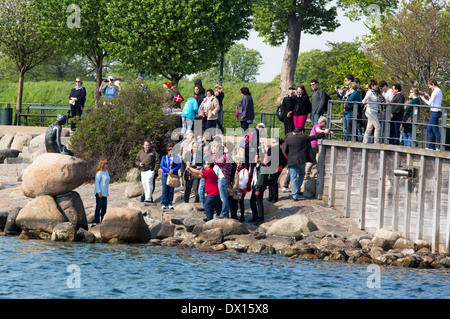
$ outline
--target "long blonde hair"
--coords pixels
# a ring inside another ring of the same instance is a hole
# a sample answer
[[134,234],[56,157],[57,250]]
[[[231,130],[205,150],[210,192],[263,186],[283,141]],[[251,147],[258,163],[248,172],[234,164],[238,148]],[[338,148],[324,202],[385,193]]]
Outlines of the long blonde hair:
[[108,160],[107,159],[104,159],[100,160],[99,164],[98,164],[96,172],[103,171],[105,167],[108,163]]

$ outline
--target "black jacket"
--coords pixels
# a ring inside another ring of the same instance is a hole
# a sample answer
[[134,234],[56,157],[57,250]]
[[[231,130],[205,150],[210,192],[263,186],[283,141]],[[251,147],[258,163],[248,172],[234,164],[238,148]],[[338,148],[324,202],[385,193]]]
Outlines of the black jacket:
[[310,141],[320,139],[326,137],[325,133],[319,133],[313,136],[301,135],[295,134],[290,136],[286,139],[285,146],[285,153],[288,157],[287,164],[289,166],[293,166],[299,164],[299,163],[314,162],[315,158],[311,158],[311,146]]
[[[396,94],[391,101],[391,103],[399,103],[404,104],[405,102],[405,98],[403,94],[403,93],[400,92]],[[392,114],[403,114],[404,108],[404,106],[402,105],[392,105]]]
[[297,103],[294,109],[294,115],[298,116],[305,115],[309,115],[307,114],[311,113],[311,103],[308,95],[306,93],[299,97],[297,95]]
[[[282,110],[283,118],[285,119],[287,118],[287,114],[291,111],[293,112],[295,107],[297,104],[297,98],[295,95],[291,97],[288,96],[284,98],[283,97],[282,106]],[[290,119],[292,120],[292,115]]]

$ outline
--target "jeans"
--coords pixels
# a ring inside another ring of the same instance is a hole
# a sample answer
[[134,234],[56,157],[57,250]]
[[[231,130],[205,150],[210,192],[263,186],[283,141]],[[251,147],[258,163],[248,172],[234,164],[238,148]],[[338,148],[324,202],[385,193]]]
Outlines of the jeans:
[[406,146],[411,146],[412,144],[412,140],[411,133],[409,132],[405,132],[403,129],[402,133],[402,137],[403,145]]
[[174,193],[174,188],[166,185],[167,179],[167,175],[164,175],[164,173],[161,177],[162,186],[161,205],[162,206],[171,206],[173,201]]
[[100,223],[103,219],[107,209],[107,197],[103,197],[101,198],[97,195],[99,194],[95,194],[96,200],[96,205],[94,219],[94,223]]
[[225,217],[228,217],[229,209],[228,193],[227,189],[228,185],[228,182],[226,178],[219,178],[218,181],[218,185],[220,194],[220,198],[222,202],[222,210],[220,214]]
[[220,196],[214,195],[209,195],[205,203],[205,207],[206,219],[209,220],[213,219],[214,209],[217,213],[220,209],[221,205],[221,201]]
[[441,136],[440,133],[438,125],[439,125],[439,119],[443,113],[439,112],[431,112],[431,113],[427,129],[429,140],[428,148],[433,149],[434,149],[435,144],[433,143],[436,142],[436,149],[440,149]]
[[292,197],[295,199],[298,198],[298,194],[301,190],[301,186],[302,186],[305,174],[305,164],[303,163],[298,163],[298,164],[291,166],[289,166],[289,172],[291,180]]
[[316,125],[317,124],[319,119],[323,114],[324,113],[311,113],[311,116],[310,117],[312,122],[312,126]]
[[204,208],[205,204],[206,200],[205,193],[205,182],[204,178],[201,178],[199,182],[198,193],[201,204],[202,202],[201,208]]
[[343,120],[343,126],[344,140],[347,141],[351,141],[352,139],[352,126],[353,118],[351,117],[344,117]]
[[186,117],[182,117],[182,127],[181,134],[183,135],[188,131],[192,131],[193,123],[192,119]]

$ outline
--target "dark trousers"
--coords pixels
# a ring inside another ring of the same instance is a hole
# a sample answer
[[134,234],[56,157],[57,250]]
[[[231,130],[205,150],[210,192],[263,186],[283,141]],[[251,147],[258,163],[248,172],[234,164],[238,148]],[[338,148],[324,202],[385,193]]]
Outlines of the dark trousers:
[[249,125],[250,124],[246,121],[240,121],[241,128],[245,131],[248,129]]
[[270,175],[269,184],[269,201],[276,202],[277,202],[279,197],[278,180],[281,173],[282,172],[278,172],[274,174],[272,174]]
[[241,216],[244,217],[245,212],[244,199],[245,195],[246,194],[242,195],[240,200],[237,200],[232,197],[229,197],[230,209],[230,214],[231,218],[237,219],[237,217],[238,205],[240,208]]
[[214,211],[215,211],[217,215],[219,215],[222,208],[222,202],[219,195],[208,195],[204,207],[206,215],[206,219],[209,220],[213,219]]
[[285,118],[284,121],[285,134],[292,132],[295,128],[293,119],[292,117],[290,118]]
[[82,110],[80,106],[76,105],[71,105],[70,107],[71,125],[71,129],[73,132],[76,128],[76,124],[74,121],[74,117],[77,116],[82,116]]
[[257,221],[255,220],[263,221],[264,219],[264,212],[263,197],[263,193],[265,192],[260,192],[260,193],[257,197],[255,194],[255,188],[253,185],[252,190],[252,192],[250,200],[250,204],[252,212],[252,221]]
[[184,202],[187,203],[189,202],[190,194],[193,187],[194,191],[195,197],[194,202],[199,202],[198,187],[199,189],[199,179],[190,174],[186,177],[185,183],[184,198]]
[[401,122],[403,119],[403,113],[399,114],[394,114],[394,115],[391,119],[390,133],[390,137],[389,144],[394,145],[399,145],[400,143],[400,130]]
[[94,223],[100,223],[103,219],[107,209],[107,197],[103,197],[101,198],[97,195],[99,194],[95,194],[96,200],[96,205],[95,212]]

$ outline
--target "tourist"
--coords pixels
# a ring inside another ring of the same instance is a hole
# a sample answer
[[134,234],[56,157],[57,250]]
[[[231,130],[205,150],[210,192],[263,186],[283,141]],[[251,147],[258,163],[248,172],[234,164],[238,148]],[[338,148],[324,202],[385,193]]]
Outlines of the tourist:
[[288,94],[288,96],[284,97],[282,101],[281,108],[282,116],[282,120],[284,124],[285,134],[286,134],[293,131],[295,127],[294,126],[294,108],[295,108],[297,104],[297,100],[296,91],[294,87],[289,87]]
[[212,156],[214,163],[214,170],[218,177],[218,186],[220,194],[220,198],[222,202],[222,209],[218,218],[224,218],[228,217],[229,213],[228,185],[231,181],[231,177],[232,167],[234,163],[231,153],[225,145],[222,145],[222,140],[217,136],[213,143]]
[[96,200],[96,205],[94,219],[94,225],[101,223],[103,220],[107,210],[107,199],[109,195],[108,189],[109,191],[110,176],[108,170],[109,165],[107,159],[102,159],[99,163],[97,168],[97,172],[95,176],[95,186],[94,193]]
[[144,203],[153,203],[152,197],[154,189],[154,183],[155,173],[159,168],[159,161],[158,156],[156,152],[154,143],[152,139],[144,141],[143,149],[139,151],[135,159],[136,165],[140,167],[141,171],[141,180],[143,187],[145,196]]
[[412,125],[413,119],[414,105],[420,105],[420,97],[419,99],[420,93],[417,88],[411,88],[409,92],[409,98],[410,100],[407,106],[406,104],[404,114],[402,126],[403,126],[402,135],[402,142],[404,146],[412,146]]
[[161,207],[163,209],[174,209],[172,205],[173,203],[174,192],[174,188],[167,185],[167,180],[169,175],[178,175],[178,171],[180,167],[180,159],[177,155],[173,154],[173,144],[169,143],[166,148],[167,154],[161,160],[161,165],[162,173],[161,180],[162,184]]
[[[381,80],[378,86],[377,90],[375,90],[375,92],[380,93],[379,102],[384,103],[390,103],[392,100],[394,96],[392,89],[393,88],[390,88],[385,80]],[[382,139],[385,135],[386,117],[386,112],[387,104],[379,104],[378,107],[379,111],[378,112],[378,117],[380,125],[380,135],[379,135]]]
[[203,112],[200,108],[200,106],[205,98],[205,90],[202,85],[202,83],[200,79],[199,79],[195,81],[194,93],[197,97],[198,109],[198,114],[200,117],[202,121],[202,132],[204,132],[206,128],[207,114]]
[[205,221],[213,220],[214,212],[219,214],[222,205],[218,185],[218,177],[213,169],[214,163],[207,161],[204,164],[204,170],[195,169],[191,168],[190,163],[187,163],[187,169],[190,173],[198,178],[203,178],[205,181],[205,190],[207,197],[204,207],[206,215]]
[[[203,147],[203,152],[202,165],[201,170],[204,170],[204,164],[207,162],[213,162],[212,158],[210,141],[205,141],[205,142],[202,147]],[[201,204],[202,204],[200,208],[197,208],[198,211],[202,211],[206,210],[204,209],[206,201],[205,192],[205,181],[202,177],[199,181],[198,193]],[[205,135],[208,133],[206,132],[203,134]]]
[[250,163],[250,157],[261,153],[260,146],[261,146],[260,141],[261,137],[264,136],[265,128],[265,123],[259,123],[256,125],[256,129],[252,129],[247,132],[242,140],[241,139],[240,145],[244,150],[244,158],[245,162],[244,164],[247,170],[252,174],[254,165],[254,163]]
[[[220,107],[218,99],[216,98],[212,89],[208,89],[206,92],[206,97],[203,101],[200,107],[205,113],[207,118],[205,130],[209,130],[212,135],[215,135],[215,130],[218,118],[219,115]],[[208,129],[214,129],[214,130],[210,130]]]
[[[270,169],[270,173],[268,177],[268,188],[269,190],[268,201],[274,203],[278,202],[279,197],[279,193],[278,180],[284,168],[287,164],[287,159],[282,151],[279,138],[271,138],[271,146],[265,155],[264,160],[264,165]],[[276,156],[278,158],[272,158]]]
[[[357,89],[358,88],[356,83],[353,82],[349,84],[349,88],[347,96],[343,98],[348,102],[344,104],[344,109],[343,113],[342,118],[344,129],[344,138],[347,142],[352,140],[352,134],[354,107],[354,103],[347,103],[349,102],[361,102],[362,99]],[[358,110],[360,104],[358,103]]]
[[438,86],[437,80],[434,78],[430,78],[428,81],[428,87],[432,92],[431,96],[426,93],[420,96],[425,103],[431,107],[430,111],[431,111],[430,117],[427,129],[429,142],[427,149],[433,150],[436,146],[436,151],[440,151],[441,135],[439,129],[439,119],[442,115],[441,107],[442,107],[443,94],[441,90]]
[[[110,100],[117,97],[118,91],[119,91],[119,87],[114,84],[114,78],[111,76],[110,76],[106,79],[108,80],[103,80],[102,84],[100,85],[99,92],[103,94],[104,94],[106,100]],[[109,84],[105,85],[107,81],[109,82],[107,83]]]
[[[199,179],[191,174],[185,170],[183,177],[185,183],[184,196],[184,203],[188,203],[191,196],[192,189],[194,193],[194,202],[199,202],[199,196],[198,192],[199,186]],[[183,162],[190,163],[192,168],[196,169],[202,166],[203,162],[202,161],[201,153],[198,152],[198,142],[193,142],[192,146],[190,151],[185,153]]]
[[241,215],[238,220],[241,222],[245,222],[245,216],[244,218],[245,210],[244,199],[247,192],[247,187],[249,179],[249,174],[248,170],[244,167],[244,159],[239,157],[235,159],[236,165],[236,170],[235,174],[238,174],[238,185],[237,189],[230,200],[230,214],[232,218],[237,218],[237,211],[239,206]]
[[[394,96],[391,101],[392,105],[391,117],[390,132],[390,137],[389,144],[396,145],[400,145],[400,129],[401,123],[403,119],[404,110],[405,98],[402,92],[401,93],[402,88],[401,84],[397,83],[393,85],[392,90]],[[396,105],[401,104],[403,105]]]
[[70,103],[69,101],[70,107],[70,117],[72,118],[71,123],[71,132],[75,131],[76,127],[76,121],[75,117],[77,116],[81,117],[82,115],[86,99],[86,91],[85,87],[83,87],[81,78],[76,78],[76,86],[72,88],[69,97]]
[[[305,168],[305,175],[306,179],[308,179],[312,178],[312,168],[315,164],[317,162],[318,150],[318,141],[316,140],[312,140],[310,144],[311,144],[311,148],[314,156],[312,160],[306,163]],[[313,126],[312,130],[310,132],[310,136],[313,136],[319,133],[326,133],[326,129],[325,128],[327,125],[327,118],[323,116],[322,115],[319,119],[317,124]],[[328,131],[332,134],[334,132]]]
[[311,119],[313,127],[316,123],[317,125],[318,120],[325,112],[327,110],[329,97],[325,91],[321,88],[319,86],[319,82],[315,79],[313,79],[310,84],[313,91],[311,99]]
[[301,190],[305,174],[305,163],[315,161],[315,159],[311,157],[311,141],[326,137],[325,134],[332,133],[329,129],[325,129],[324,132],[317,133],[314,135],[308,136],[304,134],[305,129],[302,127],[294,129],[294,134],[286,139],[285,153],[288,157],[287,160],[287,164],[289,167],[289,171],[292,189],[292,197],[294,201],[298,201],[298,196],[302,195]]
[[249,128],[249,124],[253,123],[254,117],[254,106],[252,97],[248,87],[242,87],[241,90],[242,98],[238,104],[236,114],[237,117],[242,129],[245,131]]
[[370,135],[375,128],[374,137],[374,144],[378,144],[380,135],[380,123],[378,117],[379,104],[381,100],[381,96],[378,92],[378,85],[376,80],[370,79],[368,83],[369,89],[365,97],[362,102],[365,104],[365,114],[368,120],[366,130],[364,136],[363,143],[368,143]]
[[252,213],[252,219],[248,222],[262,223],[264,220],[264,212],[263,195],[268,183],[267,179],[268,175],[264,173],[262,169],[263,169],[260,157],[257,155],[255,155],[255,161],[256,163],[251,185],[252,187],[252,193],[250,199],[250,205]]
[[[307,117],[310,112],[311,114],[311,103],[307,92],[304,86],[305,85],[299,85],[296,92],[297,96],[297,103],[294,109],[293,116],[294,114],[294,128],[299,127],[305,127],[306,125]],[[286,131],[285,134],[286,136]]]
[[[363,104],[359,102],[358,107],[358,111],[357,132],[357,138],[358,142],[362,142],[363,140],[363,132],[365,131],[367,124],[367,118],[364,113],[363,110]],[[366,94],[366,90],[361,87],[359,78],[355,78],[354,82],[356,83],[358,87],[357,90],[361,97],[363,100]]]
[[182,126],[181,135],[183,135],[187,132],[192,130],[195,119],[196,114],[198,110],[198,107],[197,96],[195,95],[189,98],[188,98],[184,106],[181,114],[182,122]]
[[220,109],[218,117],[217,124],[222,132],[224,132],[224,129],[221,120],[223,120],[223,102],[225,95],[223,91],[223,85],[220,83],[216,83],[215,88],[216,91],[214,93],[219,103]]

